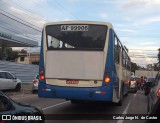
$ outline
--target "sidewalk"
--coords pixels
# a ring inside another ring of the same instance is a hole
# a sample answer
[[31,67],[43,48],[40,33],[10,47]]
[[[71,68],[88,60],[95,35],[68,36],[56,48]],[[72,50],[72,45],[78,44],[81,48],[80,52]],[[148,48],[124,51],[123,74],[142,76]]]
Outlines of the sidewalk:
[[32,93],[32,83],[21,83],[21,92],[24,93]]

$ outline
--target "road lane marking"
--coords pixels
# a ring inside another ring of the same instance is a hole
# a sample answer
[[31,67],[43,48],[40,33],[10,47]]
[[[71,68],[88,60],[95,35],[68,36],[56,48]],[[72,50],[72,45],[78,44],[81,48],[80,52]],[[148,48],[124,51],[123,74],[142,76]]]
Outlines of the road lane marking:
[[46,110],[50,108],[53,108],[57,106],[62,105],[71,101],[66,101],[61,103],[60,103],[50,106],[43,108],[42,109],[42,110]]
[[[130,101],[125,109],[122,114],[123,115],[127,114],[128,109],[132,101],[135,97],[136,95],[136,94],[135,92],[133,99],[131,101],[130,99]],[[123,123],[123,120],[118,120],[117,123]]]

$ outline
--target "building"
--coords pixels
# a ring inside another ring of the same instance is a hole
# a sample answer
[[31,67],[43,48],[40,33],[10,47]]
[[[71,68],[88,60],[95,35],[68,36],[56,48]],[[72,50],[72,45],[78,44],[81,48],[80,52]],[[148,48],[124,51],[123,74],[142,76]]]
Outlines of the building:
[[30,64],[34,64],[39,65],[40,55],[40,53],[38,52],[34,52],[30,53],[19,53],[18,56],[20,56],[16,59],[16,63]]

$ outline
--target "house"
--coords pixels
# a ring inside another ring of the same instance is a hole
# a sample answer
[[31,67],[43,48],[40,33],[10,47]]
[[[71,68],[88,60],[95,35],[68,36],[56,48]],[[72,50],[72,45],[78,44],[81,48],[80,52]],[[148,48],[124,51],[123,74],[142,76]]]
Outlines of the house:
[[38,52],[33,52],[29,53],[19,53],[18,56],[20,56],[16,59],[16,63],[30,64],[34,64],[39,65],[40,55],[40,53]]

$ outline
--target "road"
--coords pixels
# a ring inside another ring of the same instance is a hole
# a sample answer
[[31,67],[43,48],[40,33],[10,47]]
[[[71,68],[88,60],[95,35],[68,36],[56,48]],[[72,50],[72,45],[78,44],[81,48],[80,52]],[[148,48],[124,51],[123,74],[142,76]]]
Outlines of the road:
[[[147,98],[142,91],[138,91],[137,93],[129,93],[127,97],[126,95],[123,99],[123,104],[122,106],[118,106],[114,104],[108,103],[105,104],[101,103],[97,103],[77,104],[73,104],[69,101],[68,101],[61,99],[47,99],[39,98],[37,94],[22,94],[24,93],[14,94],[10,95],[11,98],[16,101],[29,104],[37,107],[42,109],[47,118],[46,123],[54,123],[52,122],[65,123],[91,123],[89,122],[96,123],[106,123],[106,121],[109,121],[109,123],[130,123],[134,122],[139,123],[145,123],[145,120],[118,120],[120,119],[113,120],[109,120],[105,117],[110,116],[116,116],[113,118],[116,118],[121,114],[135,114],[135,116],[138,114],[146,114],[147,110]],[[61,115],[64,114],[71,114],[69,115],[71,118],[67,120],[63,117],[68,115]],[[73,118],[75,116],[81,116],[77,118],[79,119],[72,120],[72,116]],[[55,118],[59,118],[62,120],[55,120]],[[115,115],[118,114],[120,114],[119,115]]]

